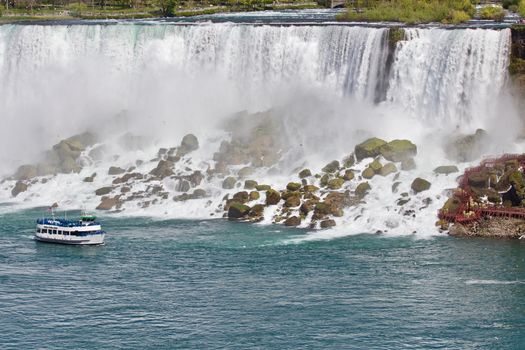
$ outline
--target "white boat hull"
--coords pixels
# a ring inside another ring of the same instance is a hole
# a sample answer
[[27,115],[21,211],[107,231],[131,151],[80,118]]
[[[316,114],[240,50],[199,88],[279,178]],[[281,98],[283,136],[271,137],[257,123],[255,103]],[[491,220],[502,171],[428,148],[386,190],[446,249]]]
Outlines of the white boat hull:
[[87,237],[78,237],[63,235],[52,235],[52,237],[47,234],[42,234],[36,233],[34,237],[37,241],[49,243],[65,244],[70,245],[100,245],[104,243],[104,234],[100,234],[94,235]]

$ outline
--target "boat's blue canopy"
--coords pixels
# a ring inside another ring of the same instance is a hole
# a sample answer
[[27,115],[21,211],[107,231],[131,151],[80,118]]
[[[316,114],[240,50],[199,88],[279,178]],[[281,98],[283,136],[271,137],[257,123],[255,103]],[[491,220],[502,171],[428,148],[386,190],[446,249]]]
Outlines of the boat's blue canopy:
[[68,220],[64,219],[43,218],[37,220],[37,224],[46,225],[51,225],[63,227],[69,227],[86,226],[99,225],[99,223],[92,221],[94,222],[85,222]]

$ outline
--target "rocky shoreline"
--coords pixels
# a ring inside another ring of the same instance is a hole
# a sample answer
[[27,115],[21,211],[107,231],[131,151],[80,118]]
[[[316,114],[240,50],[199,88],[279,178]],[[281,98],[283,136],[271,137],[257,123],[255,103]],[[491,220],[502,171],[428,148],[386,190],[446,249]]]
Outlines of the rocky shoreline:
[[520,219],[506,218],[493,217],[489,218],[486,218],[467,225],[457,223],[450,226],[448,233],[452,236],[459,237],[478,237],[493,238],[516,239],[523,239],[525,236],[525,220]]

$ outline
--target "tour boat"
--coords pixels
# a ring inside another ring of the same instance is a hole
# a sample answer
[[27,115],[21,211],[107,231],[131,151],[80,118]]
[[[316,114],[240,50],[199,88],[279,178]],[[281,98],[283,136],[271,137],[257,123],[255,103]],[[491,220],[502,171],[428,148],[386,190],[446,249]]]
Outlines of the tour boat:
[[91,215],[82,215],[78,221],[64,219],[46,218],[38,219],[37,222],[35,235],[35,239],[42,242],[76,245],[99,245],[104,243],[105,232],[101,230],[101,224],[95,221],[96,217]]

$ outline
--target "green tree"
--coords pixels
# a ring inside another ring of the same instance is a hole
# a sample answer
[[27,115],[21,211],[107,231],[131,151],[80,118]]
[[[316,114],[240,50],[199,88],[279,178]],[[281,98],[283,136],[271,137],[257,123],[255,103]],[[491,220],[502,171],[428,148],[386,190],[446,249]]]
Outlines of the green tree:
[[172,17],[174,16],[175,6],[179,5],[177,0],[158,0],[157,2],[161,15],[165,17]]

